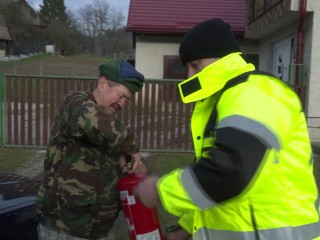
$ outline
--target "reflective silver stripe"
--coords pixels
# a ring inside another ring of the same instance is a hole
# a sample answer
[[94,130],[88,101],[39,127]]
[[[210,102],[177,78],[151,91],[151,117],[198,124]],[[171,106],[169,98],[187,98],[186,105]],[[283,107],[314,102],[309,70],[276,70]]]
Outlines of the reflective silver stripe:
[[200,229],[194,234],[192,239],[195,240],[210,240],[210,239],[207,233],[208,233],[207,229],[205,228],[201,228],[203,229]]
[[217,128],[220,129],[218,128],[232,127],[249,133],[252,135],[256,136],[261,139],[271,147],[277,150],[280,150],[280,143],[276,135],[269,129],[265,126],[260,123],[248,118],[246,118],[242,116],[237,115],[233,115],[224,119],[219,123],[218,124]]
[[256,232],[241,232],[229,231],[215,230],[203,228],[194,233],[193,239],[200,240],[232,240],[258,240],[256,239],[263,240],[311,240],[315,238],[320,236],[320,221],[315,223],[309,224],[301,226],[293,227],[288,227],[273,229],[264,230],[260,230]]
[[201,209],[203,209],[217,205],[217,203],[210,198],[206,193],[200,190],[201,188],[196,179],[193,175],[193,172],[188,168],[187,168],[182,172],[181,176],[181,180],[184,187],[192,201],[195,204]]

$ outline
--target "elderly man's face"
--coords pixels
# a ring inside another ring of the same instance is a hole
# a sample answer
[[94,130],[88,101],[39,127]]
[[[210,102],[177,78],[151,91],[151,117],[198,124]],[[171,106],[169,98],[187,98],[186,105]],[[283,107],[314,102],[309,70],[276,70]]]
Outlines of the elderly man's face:
[[127,103],[130,99],[132,94],[131,93],[124,85],[108,80],[104,77],[101,77],[98,84],[97,88],[99,92],[99,96],[97,100],[99,105],[101,105],[105,107],[105,109],[106,113],[114,115],[115,113],[125,107]]

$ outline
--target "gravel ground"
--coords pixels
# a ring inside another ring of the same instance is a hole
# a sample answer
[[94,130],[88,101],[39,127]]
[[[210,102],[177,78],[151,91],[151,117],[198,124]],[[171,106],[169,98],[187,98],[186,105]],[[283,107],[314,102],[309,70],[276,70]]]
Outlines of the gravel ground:
[[38,150],[36,151],[35,151],[32,159],[29,159],[22,164],[22,165],[17,168],[16,173],[21,175],[23,176],[32,177],[36,177],[40,176],[43,170],[43,160],[45,157],[46,150]]

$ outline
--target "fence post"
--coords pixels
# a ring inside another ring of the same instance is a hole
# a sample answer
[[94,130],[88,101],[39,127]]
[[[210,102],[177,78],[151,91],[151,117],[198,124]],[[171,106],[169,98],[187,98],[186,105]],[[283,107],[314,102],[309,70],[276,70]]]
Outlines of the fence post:
[[5,116],[4,111],[4,95],[5,83],[4,76],[0,71],[0,148],[3,148],[4,144],[4,139],[5,133],[4,128],[5,130],[4,124],[4,120]]

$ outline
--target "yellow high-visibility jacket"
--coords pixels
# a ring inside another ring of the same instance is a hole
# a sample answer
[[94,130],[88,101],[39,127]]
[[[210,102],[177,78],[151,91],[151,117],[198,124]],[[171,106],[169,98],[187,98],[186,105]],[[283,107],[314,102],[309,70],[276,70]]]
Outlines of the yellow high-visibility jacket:
[[196,102],[191,121],[192,134],[195,151],[196,163],[184,169],[177,169],[161,177],[157,185],[158,191],[163,207],[169,212],[180,217],[179,224],[192,235],[193,239],[234,240],[297,240],[320,239],[319,204],[318,192],[313,172],[313,161],[311,145],[306,122],[299,98],[289,86],[273,76],[254,71],[254,66],[246,62],[240,53],[232,53],[209,65],[199,73],[179,84],[180,93],[185,103]]

